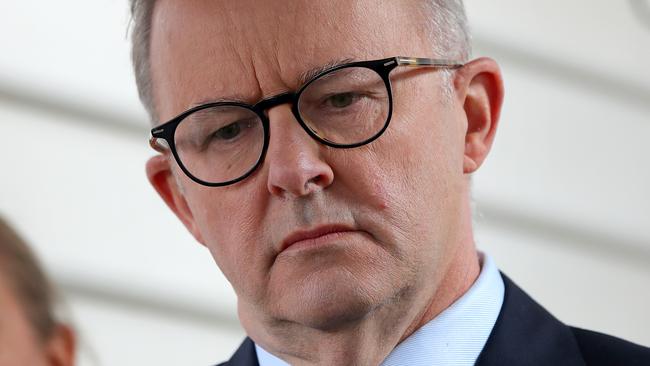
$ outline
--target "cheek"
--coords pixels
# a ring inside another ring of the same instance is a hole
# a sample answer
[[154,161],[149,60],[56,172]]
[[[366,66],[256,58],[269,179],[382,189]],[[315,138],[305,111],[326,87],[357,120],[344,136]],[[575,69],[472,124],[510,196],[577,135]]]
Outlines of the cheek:
[[228,188],[221,188],[218,194],[208,187],[192,187],[191,191],[187,192],[189,202],[194,218],[203,238],[215,261],[226,277],[237,291],[244,288],[241,284],[254,282],[259,283],[261,274],[268,265],[269,252],[270,248],[261,229],[265,211],[263,198],[258,197],[250,192],[242,192],[248,186],[239,186]]
[[395,126],[387,131],[385,138],[374,147],[378,170],[382,172],[379,183],[388,182],[398,182],[385,189],[400,189],[411,195],[423,194],[429,191],[433,191],[450,180],[458,178],[462,172],[462,149],[463,143],[451,121],[450,117],[430,108],[420,108],[402,114],[402,118],[394,122]]
[[366,148],[355,151],[349,160],[357,161],[356,169],[351,169],[354,177],[348,180],[356,187],[357,196],[356,201],[363,202],[368,206],[374,221],[385,227],[390,227],[390,231],[383,228],[379,229],[387,240],[397,243],[406,242],[415,247],[434,241],[438,245],[443,245],[448,232],[454,225],[455,215],[458,211],[463,188],[462,161],[463,139],[459,129],[453,122],[455,117],[448,111],[440,110],[436,105],[408,109],[408,113],[398,113],[385,134]]
[[464,146],[464,138],[460,127],[461,123],[451,110],[433,105],[424,107],[413,112],[411,118],[405,122],[409,127],[408,133],[401,138],[412,143],[401,142],[406,148],[397,166],[403,167],[402,174],[409,176],[405,181],[407,188],[415,198],[415,203],[421,211],[425,211],[431,215],[452,214],[463,185],[464,179],[462,167]]

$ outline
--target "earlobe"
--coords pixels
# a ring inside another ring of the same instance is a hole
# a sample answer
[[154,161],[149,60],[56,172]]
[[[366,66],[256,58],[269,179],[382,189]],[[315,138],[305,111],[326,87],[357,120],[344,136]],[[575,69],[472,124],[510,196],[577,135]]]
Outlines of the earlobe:
[[502,77],[498,66],[494,60],[487,58],[480,58],[466,64],[463,68],[458,71],[454,83],[457,95],[461,100],[467,123],[465,134],[465,144],[463,166],[463,174],[470,174],[474,172],[481,166],[488,154],[493,143],[499,119],[504,94]]
[[201,234],[197,226],[184,194],[177,180],[173,175],[171,163],[167,157],[163,155],[156,155],[148,160],[146,164],[146,171],[148,179],[151,184],[166,204],[176,215],[200,244],[205,245]]

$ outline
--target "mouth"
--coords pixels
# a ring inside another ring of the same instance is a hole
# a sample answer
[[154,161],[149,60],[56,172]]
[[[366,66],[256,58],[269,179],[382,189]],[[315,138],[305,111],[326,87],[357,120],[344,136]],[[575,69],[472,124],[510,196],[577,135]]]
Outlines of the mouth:
[[283,240],[279,251],[282,252],[289,249],[294,250],[301,248],[321,246],[333,243],[337,241],[348,234],[360,232],[349,226],[343,225],[323,225],[307,230],[299,230],[292,233]]

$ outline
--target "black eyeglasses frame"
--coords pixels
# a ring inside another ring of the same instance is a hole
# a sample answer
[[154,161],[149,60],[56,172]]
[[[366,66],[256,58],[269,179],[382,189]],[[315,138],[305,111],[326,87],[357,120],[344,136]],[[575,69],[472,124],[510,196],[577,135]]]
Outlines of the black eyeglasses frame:
[[[149,141],[151,147],[161,153],[170,150],[176,162],[184,173],[195,182],[205,186],[218,187],[234,184],[243,180],[252,174],[263,162],[268,149],[270,138],[269,120],[265,111],[276,106],[289,103],[294,116],[307,134],[317,141],[327,146],[344,149],[362,146],[374,141],[384,133],[390,123],[393,109],[392,90],[389,76],[391,71],[400,66],[456,69],[462,67],[463,63],[450,60],[397,56],[376,60],[352,62],[334,66],[327,69],[313,77],[299,88],[297,92],[286,92],[266,98],[253,105],[239,102],[214,102],[204,104],[188,109],[170,120],[152,129]],[[207,182],[196,177],[185,167],[177,152],[174,141],[174,136],[178,125],[190,115],[198,111],[219,106],[232,106],[244,108],[254,112],[261,120],[264,132],[264,141],[260,156],[255,164],[240,177],[224,182]],[[311,84],[327,74],[349,67],[358,67],[371,69],[379,75],[385,84],[389,101],[389,108],[384,126],[375,134],[364,141],[352,144],[338,144],[327,140],[317,135],[303,120],[298,109],[298,101],[303,91]],[[167,141],[167,147],[160,144],[159,139]]]

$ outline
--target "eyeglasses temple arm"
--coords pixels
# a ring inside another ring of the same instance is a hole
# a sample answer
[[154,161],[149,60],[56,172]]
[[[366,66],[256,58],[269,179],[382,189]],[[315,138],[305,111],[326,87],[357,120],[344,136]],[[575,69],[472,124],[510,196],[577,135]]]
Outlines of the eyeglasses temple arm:
[[455,69],[463,66],[463,63],[451,60],[443,59],[437,59],[423,58],[411,57],[397,56],[396,58],[397,64],[401,66],[422,67],[420,66],[429,67],[438,67],[451,68]]
[[153,137],[154,136],[150,137],[149,142],[150,147],[160,153],[165,153],[167,150],[167,148],[162,145],[159,141],[159,138]]

